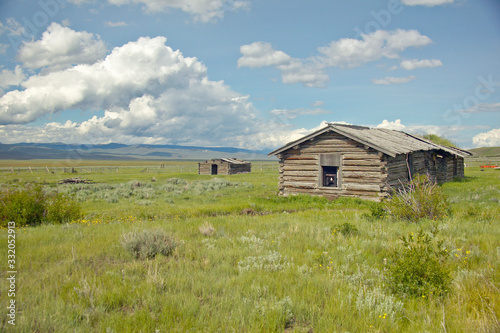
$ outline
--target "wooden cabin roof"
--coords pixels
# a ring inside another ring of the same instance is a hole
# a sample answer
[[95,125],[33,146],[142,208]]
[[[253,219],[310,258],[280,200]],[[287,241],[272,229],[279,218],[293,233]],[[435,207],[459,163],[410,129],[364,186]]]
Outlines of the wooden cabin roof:
[[223,162],[233,164],[250,164],[250,162],[245,161],[234,158],[222,158],[220,159],[214,159],[205,161],[205,163],[210,163]]
[[436,144],[421,137],[400,131],[380,128],[373,128],[361,126],[329,123],[327,126],[302,138],[289,143],[282,147],[273,151],[267,155],[272,156],[280,153],[327,132],[334,132],[344,136],[390,156],[394,157],[399,154],[405,154],[416,151],[441,150],[457,156],[464,157],[472,155],[470,152],[457,148],[448,147]]

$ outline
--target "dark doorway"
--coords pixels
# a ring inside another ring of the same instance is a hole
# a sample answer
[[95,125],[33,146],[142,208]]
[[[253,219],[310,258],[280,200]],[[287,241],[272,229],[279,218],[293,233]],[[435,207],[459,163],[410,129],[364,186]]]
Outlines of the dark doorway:
[[328,166],[324,166],[322,167],[323,175],[323,184],[321,184],[325,187],[338,187],[338,167]]
[[211,167],[211,175],[217,175],[218,173],[218,166],[216,164],[212,164]]

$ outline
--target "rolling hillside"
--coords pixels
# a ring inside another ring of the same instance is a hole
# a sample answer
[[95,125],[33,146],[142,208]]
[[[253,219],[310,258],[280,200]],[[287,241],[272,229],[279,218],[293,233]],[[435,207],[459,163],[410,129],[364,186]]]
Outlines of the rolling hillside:
[[480,147],[482,148],[469,149],[469,151],[473,152],[473,153],[477,154],[478,157],[500,157],[500,147]]
[[70,159],[115,160],[196,160],[227,157],[233,157],[248,160],[268,160],[267,151],[248,150],[244,149],[228,147],[210,147],[167,145],[128,145],[115,143],[99,145],[80,145],[57,143],[32,143],[0,144],[0,159],[30,160],[31,159]]

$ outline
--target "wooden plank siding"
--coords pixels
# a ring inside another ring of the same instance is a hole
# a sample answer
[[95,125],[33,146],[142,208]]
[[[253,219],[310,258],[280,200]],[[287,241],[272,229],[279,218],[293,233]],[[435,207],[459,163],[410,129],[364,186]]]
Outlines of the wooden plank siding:
[[212,165],[217,165],[217,175],[229,175],[241,173],[247,173],[251,172],[251,163],[234,164],[223,161],[217,160],[209,161],[199,163],[198,174],[203,175],[212,175]]
[[[442,151],[417,151],[407,154],[399,154],[394,157],[386,155],[335,132],[327,132],[280,153],[279,182],[278,189],[282,195],[298,194],[305,193],[322,196],[333,199],[340,196],[357,197],[378,201],[388,196],[390,192],[406,183],[410,180],[410,169],[412,173],[411,178],[416,174],[427,174],[432,181],[436,181],[440,183],[452,180],[455,177],[464,177],[464,159]],[[320,171],[319,158],[320,154],[330,154],[337,153],[341,154],[341,184],[338,188],[322,187],[320,183]]]
[[[432,181],[442,183],[464,175],[464,158],[472,153],[460,149],[435,144],[421,137],[394,130],[330,123],[324,127],[269,153],[280,159],[278,192],[283,195],[304,193],[334,198],[341,196],[350,196],[379,201],[388,196],[390,192],[406,183],[416,174],[427,174]],[[324,183],[331,186],[323,186]]]
[[[412,153],[413,165],[413,172],[412,176],[418,174],[428,175],[431,181],[442,183],[451,181],[456,177],[464,177],[464,159],[441,151],[418,151]],[[406,154],[401,154],[394,157],[388,157],[387,184],[392,189],[401,187],[405,182],[409,181],[409,173],[408,171],[409,165]]]
[[[380,190],[384,185],[386,178],[386,162],[381,160],[383,155],[374,150],[336,133],[329,132],[301,144],[286,151],[281,154],[279,172],[280,176],[278,190],[284,195],[306,193],[324,196],[332,199],[341,196],[359,197],[379,201],[384,195]],[[319,160],[320,154],[330,154],[333,153],[340,153],[342,157],[341,166],[342,185],[338,188],[322,187],[319,182],[319,175],[320,171]]]

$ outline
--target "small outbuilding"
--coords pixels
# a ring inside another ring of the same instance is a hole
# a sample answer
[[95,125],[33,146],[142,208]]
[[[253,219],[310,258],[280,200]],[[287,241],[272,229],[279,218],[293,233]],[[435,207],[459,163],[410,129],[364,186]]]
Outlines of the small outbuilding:
[[269,156],[277,156],[279,160],[279,183],[278,188],[281,195],[299,194],[303,193],[328,197],[333,199],[342,196],[357,197],[377,201],[387,196],[391,190],[410,180],[414,174],[428,174],[431,180],[441,183],[449,181],[456,177],[464,177],[464,158],[472,154],[462,149],[443,146],[433,143],[418,136],[395,130],[349,125],[329,124],[325,127],[271,152]]
[[246,161],[241,160],[234,158],[223,158],[217,159],[207,160],[203,162],[199,163],[198,174],[203,175],[229,175],[241,173],[247,173],[251,172],[251,163]]

